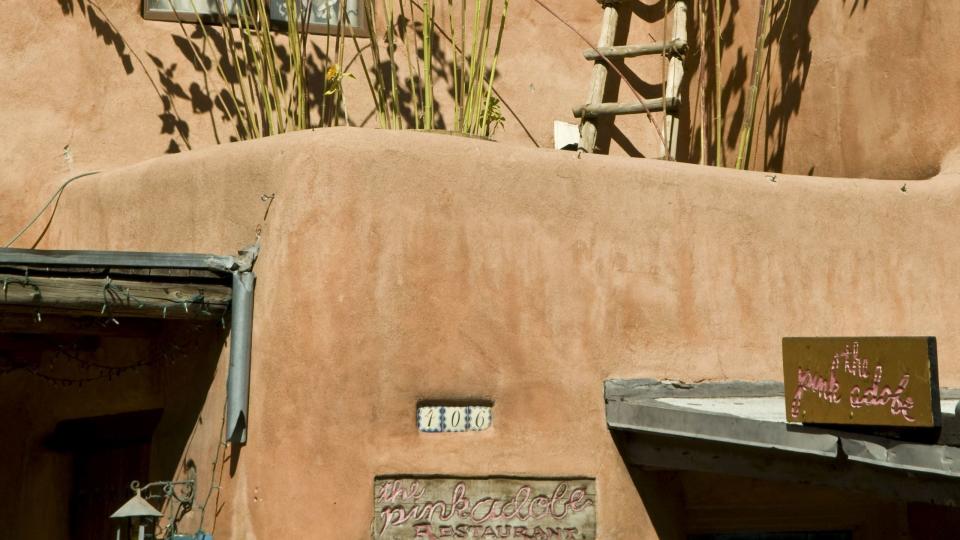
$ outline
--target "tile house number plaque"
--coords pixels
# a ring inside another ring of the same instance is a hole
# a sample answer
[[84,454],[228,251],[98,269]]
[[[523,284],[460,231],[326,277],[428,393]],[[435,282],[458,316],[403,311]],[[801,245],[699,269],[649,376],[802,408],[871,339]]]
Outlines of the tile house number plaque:
[[482,539],[591,540],[596,539],[596,492],[594,479],[580,478],[545,478],[529,479],[509,477],[443,477],[393,476],[376,478],[374,482],[374,519],[372,537],[377,540],[394,540],[460,538]]
[[486,431],[492,424],[492,407],[483,405],[458,406],[442,405],[422,405],[417,407],[417,419],[418,429],[422,432],[434,433],[447,432]]
[[899,427],[932,427],[940,424],[940,411],[936,348],[936,340],[932,337],[840,337],[834,338],[783,338],[783,354],[786,416],[788,421],[815,424],[834,424]]

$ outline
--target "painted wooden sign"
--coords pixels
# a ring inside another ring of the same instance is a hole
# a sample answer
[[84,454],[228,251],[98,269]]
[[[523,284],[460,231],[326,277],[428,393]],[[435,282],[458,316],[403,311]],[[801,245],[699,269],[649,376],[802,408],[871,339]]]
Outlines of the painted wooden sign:
[[575,540],[594,539],[596,535],[596,492],[594,480],[581,478],[533,479],[506,477],[398,477],[376,477],[374,484],[374,519],[372,537],[379,540],[463,538],[498,539]]
[[937,373],[936,340],[932,337],[866,337],[832,338],[783,338],[783,355],[786,415],[788,421],[815,424],[835,424],[904,427],[932,427],[940,424],[939,390]]

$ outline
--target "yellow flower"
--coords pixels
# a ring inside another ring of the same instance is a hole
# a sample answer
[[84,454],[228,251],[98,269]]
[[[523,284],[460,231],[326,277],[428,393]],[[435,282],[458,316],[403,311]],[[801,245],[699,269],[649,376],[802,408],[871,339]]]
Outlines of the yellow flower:
[[352,74],[342,72],[339,65],[333,64],[326,70],[325,78],[327,89],[324,93],[324,95],[332,95],[338,93],[342,86],[342,81],[344,77],[354,78]]
[[327,69],[325,78],[327,82],[339,80],[338,74],[340,73],[338,64],[333,64]]

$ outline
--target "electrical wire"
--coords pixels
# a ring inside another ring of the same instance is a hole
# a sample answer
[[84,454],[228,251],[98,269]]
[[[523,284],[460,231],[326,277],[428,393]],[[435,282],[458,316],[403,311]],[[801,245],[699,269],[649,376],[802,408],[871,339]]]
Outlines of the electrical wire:
[[22,236],[29,228],[33,226],[36,222],[50,206],[53,203],[58,200],[64,190],[69,184],[78,179],[88,176],[98,174],[102,171],[92,171],[77,175],[67,180],[63,183],[34,217],[11,239],[2,247],[8,248]]

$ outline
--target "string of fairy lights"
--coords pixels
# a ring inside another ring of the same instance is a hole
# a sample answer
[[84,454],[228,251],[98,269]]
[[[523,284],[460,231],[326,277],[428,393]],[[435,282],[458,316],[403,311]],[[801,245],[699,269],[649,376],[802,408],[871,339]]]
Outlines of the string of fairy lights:
[[59,343],[52,346],[52,351],[39,361],[32,355],[13,355],[9,353],[0,353],[0,375],[16,372],[23,372],[59,387],[67,387],[80,386],[97,381],[110,380],[145,367],[157,364],[163,355],[150,354],[134,362],[120,365],[110,365],[95,361],[95,352],[82,349],[75,343]]
[[[103,300],[100,315],[107,317],[116,324],[120,324],[111,313],[111,306],[116,304],[143,309],[145,305],[144,300],[132,294],[129,288],[117,285],[108,274],[104,279],[102,290]],[[162,306],[161,315],[163,319],[167,318],[168,309],[172,308],[176,309],[183,308],[186,313],[190,313],[190,307],[194,306],[200,308],[194,312],[204,316],[211,316],[208,302],[202,289],[190,298],[179,300],[164,299],[169,305]],[[38,301],[44,296],[40,285],[30,279],[29,269],[25,269],[23,278],[6,276],[0,280],[0,290],[5,303],[8,299],[8,291],[11,284],[32,290],[32,301]],[[37,322],[43,322],[41,313],[38,309],[35,314]],[[221,317],[221,327],[225,326],[225,322]]]
[[[123,363],[105,363],[98,355],[99,339],[95,346],[84,345],[84,336],[43,337],[43,343],[31,344],[31,348],[38,349],[21,351],[0,350],[0,376],[20,372],[42,380],[56,387],[77,387],[92,383],[116,379],[137,371],[159,365],[174,366],[180,358],[185,358],[202,346],[203,335],[202,328],[209,328],[208,325],[190,324],[194,331],[178,332],[174,340],[164,339],[161,347],[153,347],[145,354],[123,356],[135,356],[135,360]],[[96,319],[92,324],[112,324],[108,320]],[[190,343],[177,343],[176,339],[188,339]]]
[[[59,343],[53,345],[54,351],[52,355],[48,352],[45,361],[38,361],[29,354],[21,355],[0,350],[0,375],[16,372],[24,372],[56,386],[65,387],[79,386],[97,381],[110,380],[152,365],[161,360],[169,360],[170,355],[183,353],[177,345],[171,344],[156,353],[131,363],[116,365],[99,362],[91,359],[92,353],[78,347],[76,343]],[[104,278],[102,289],[102,305],[98,317],[83,317],[104,327],[121,324],[113,312],[112,306],[119,305],[129,308],[143,309],[145,301],[133,294],[129,288],[119,285],[109,275]],[[166,320],[169,309],[183,309],[185,313],[192,313],[205,317],[212,316],[202,288],[192,297],[181,300],[163,299],[169,303],[161,308],[161,317]],[[31,279],[29,268],[24,270],[23,277],[4,276],[0,281],[0,295],[6,303],[12,286],[29,289],[32,302],[43,299],[43,285]],[[43,316],[38,308],[32,315],[36,323],[43,323]],[[70,375],[63,375],[65,365],[72,366]],[[226,329],[226,320],[221,316],[220,327]],[[43,348],[48,348],[52,345],[47,341]]]

